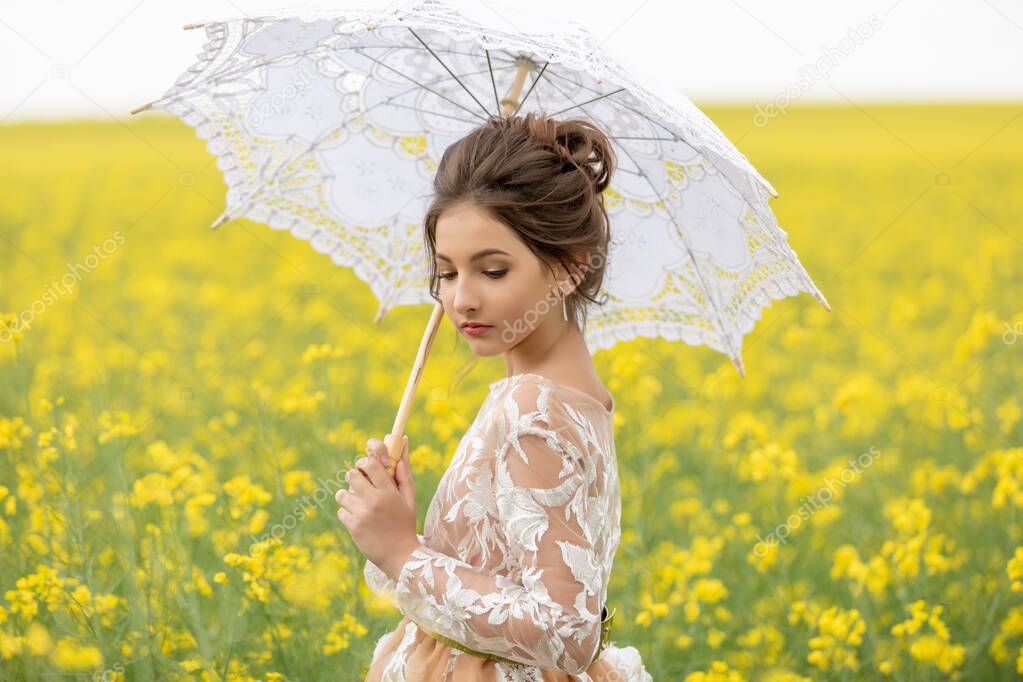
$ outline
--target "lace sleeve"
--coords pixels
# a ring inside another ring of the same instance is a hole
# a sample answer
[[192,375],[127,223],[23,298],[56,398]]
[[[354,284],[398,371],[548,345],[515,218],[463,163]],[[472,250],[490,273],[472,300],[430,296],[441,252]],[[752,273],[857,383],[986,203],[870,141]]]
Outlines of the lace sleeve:
[[562,410],[548,410],[547,395],[540,387],[522,383],[509,394],[496,421],[494,442],[499,443],[494,462],[497,518],[506,535],[512,564],[522,569],[518,580],[483,570],[428,547],[417,548],[399,572],[396,594],[399,608],[420,626],[475,649],[544,669],[580,674],[588,668],[599,645],[602,601],[606,592],[606,576],[594,549],[591,527],[602,502],[587,495],[593,478],[585,443]]
[[[395,595],[396,583],[377,565],[367,559],[363,572],[364,578],[369,588],[395,605]],[[417,533],[417,536],[421,544],[424,540],[424,536]]]

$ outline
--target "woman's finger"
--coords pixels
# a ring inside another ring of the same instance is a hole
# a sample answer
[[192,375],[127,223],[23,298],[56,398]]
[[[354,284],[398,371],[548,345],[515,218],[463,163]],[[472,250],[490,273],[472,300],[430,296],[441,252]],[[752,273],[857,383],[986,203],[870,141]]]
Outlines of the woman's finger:
[[346,479],[351,490],[357,494],[362,494],[369,488],[373,487],[371,483],[363,472],[357,468],[349,470],[346,474]]
[[337,515],[340,521],[347,527],[348,527],[353,519],[353,515],[351,511],[343,507],[338,509]]
[[352,512],[351,506],[352,504],[352,495],[350,491],[343,489],[339,489],[335,497],[339,506],[339,517],[342,510],[348,513]]
[[[385,443],[384,445],[382,442],[381,446],[382,458],[381,460],[385,468],[389,468],[392,463],[391,458]],[[400,459],[401,454],[399,450],[399,455],[398,459]]]

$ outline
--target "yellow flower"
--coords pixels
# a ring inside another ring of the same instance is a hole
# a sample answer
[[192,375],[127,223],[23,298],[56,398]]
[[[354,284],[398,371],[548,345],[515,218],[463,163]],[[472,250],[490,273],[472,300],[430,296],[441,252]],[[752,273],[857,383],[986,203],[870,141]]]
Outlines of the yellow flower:
[[25,638],[25,642],[30,653],[37,656],[45,655],[49,653],[53,646],[52,638],[46,628],[35,621],[29,625],[27,633]]
[[21,654],[26,640],[23,636],[13,635],[4,629],[0,629],[0,659],[8,660]]
[[730,668],[724,661],[717,660],[712,662],[708,671],[698,671],[688,674],[683,680],[683,682],[744,682],[747,678],[738,671]]
[[123,437],[129,437],[137,434],[141,429],[139,423],[133,421],[131,415],[123,411],[111,412],[104,409],[97,419],[97,423],[101,430],[98,436],[99,443],[106,443],[116,438]]
[[757,542],[751,550],[747,553],[746,560],[751,565],[760,573],[766,573],[777,561],[780,548],[780,543],[776,538],[772,537],[768,542]]
[[[910,613],[910,618],[893,626],[890,631],[898,638],[908,640],[910,654],[913,659],[933,666],[945,673],[951,673],[962,665],[965,660],[965,646],[951,644],[948,630],[940,617],[944,607],[937,605],[928,610],[925,600],[917,600],[907,606]],[[930,627],[931,632],[924,632],[925,624]]]
[[740,461],[737,471],[740,480],[759,482],[779,479],[784,480],[789,479],[797,473],[798,459],[794,451],[790,448],[784,447],[772,442],[763,447],[753,449],[748,456]]
[[695,581],[692,591],[694,596],[699,600],[706,603],[714,603],[724,598],[728,595],[728,591],[723,582],[717,579],[706,578]]
[[914,535],[926,529],[931,521],[931,513],[923,500],[918,498],[914,499],[898,498],[886,504],[884,508],[884,513],[892,522],[893,527],[897,530],[900,536],[904,537]]
[[323,654],[329,655],[349,648],[350,643],[349,634],[359,638],[364,636],[368,633],[368,629],[360,623],[350,614],[346,614],[339,620],[334,622],[330,631],[327,636],[327,641],[323,648]]
[[711,648],[718,649],[726,637],[726,633],[722,630],[712,627],[707,630],[707,643]]
[[154,504],[159,507],[167,507],[174,504],[173,485],[168,477],[161,473],[151,473],[134,482],[130,498],[130,503],[133,507],[142,508],[150,504]]
[[215,503],[217,498],[215,494],[210,492],[202,492],[188,499],[185,504],[184,512],[188,525],[189,537],[199,537],[205,534],[209,528],[209,508]]
[[1009,396],[996,410],[996,415],[999,420],[1001,431],[1006,434],[1010,433],[1023,415],[1023,410],[1014,396]]
[[819,633],[808,641],[812,650],[807,658],[808,662],[823,670],[839,670],[846,668],[856,672],[860,665],[857,654],[857,648],[862,642],[862,636],[866,626],[857,609],[845,610],[833,605],[821,613],[816,625]]
[[696,621],[699,617],[700,613],[700,606],[698,602],[688,602],[684,604],[683,611],[684,617],[686,621],[691,623]]
[[32,430],[21,416],[10,418],[0,417],[0,450],[5,449],[16,449],[21,447],[26,439],[31,436]]
[[1019,579],[1023,578],[1023,546],[1015,548],[1014,556],[1007,561],[1007,572],[1008,576],[1011,581],[1011,591],[1016,592],[1023,591],[1023,582]]
[[316,484],[313,480],[311,471],[306,470],[293,470],[285,473],[282,482],[285,494],[291,496],[296,495],[300,492],[309,493],[316,489]]
[[[224,483],[223,488],[232,500],[232,518],[240,518],[242,510],[246,510],[253,506],[267,504],[272,498],[271,494],[258,484],[252,483],[248,475],[238,475]],[[235,510],[240,510],[237,516]]]
[[965,658],[965,648],[961,645],[951,645],[934,635],[925,635],[914,640],[910,647],[910,652],[914,659],[931,664],[938,668],[943,672],[948,673],[961,665]]
[[1010,609],[999,625],[999,629],[988,648],[989,652],[993,659],[1001,665],[1005,665],[1010,660],[1009,642],[1015,640],[1012,648],[1019,647],[1023,651],[1020,640],[1023,639],[1023,606],[1016,606]]
[[72,639],[63,638],[57,642],[50,658],[59,669],[71,671],[84,671],[97,669],[102,663],[102,655],[98,648],[91,646],[84,646]]

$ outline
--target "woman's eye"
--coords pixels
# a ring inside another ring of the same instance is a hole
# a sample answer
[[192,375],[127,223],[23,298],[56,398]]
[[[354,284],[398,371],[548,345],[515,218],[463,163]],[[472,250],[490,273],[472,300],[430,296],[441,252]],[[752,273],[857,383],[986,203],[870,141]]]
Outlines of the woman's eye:
[[[503,270],[489,271],[483,271],[487,276],[496,279],[502,277],[507,273],[507,269],[501,269]],[[437,278],[443,280],[452,280],[456,273],[438,273]]]

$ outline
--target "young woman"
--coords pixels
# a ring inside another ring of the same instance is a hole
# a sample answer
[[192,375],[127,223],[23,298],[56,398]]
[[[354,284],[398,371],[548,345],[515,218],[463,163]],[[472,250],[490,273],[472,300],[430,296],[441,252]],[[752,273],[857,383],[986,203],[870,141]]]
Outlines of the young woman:
[[610,644],[610,622],[616,608],[605,603],[614,555],[620,540],[621,499],[613,431],[614,400],[596,373],[583,336],[587,307],[601,286],[610,232],[602,197],[616,164],[609,140],[586,119],[558,121],[532,113],[509,119],[494,117],[445,150],[434,181],[435,197],[424,221],[426,247],[431,260],[431,292],[477,356],[504,356],[508,375],[493,383],[473,423],[463,437],[427,511],[423,535],[415,534],[415,490],[409,467],[407,439],[394,481],[385,471],[386,451],[380,439],[370,439],[366,456],[348,475],[350,489],[338,491],[339,517],[367,558],[364,575],[371,589],[392,599],[405,615],[394,630],[378,639],[366,679],[370,681],[650,681],[636,648]]

